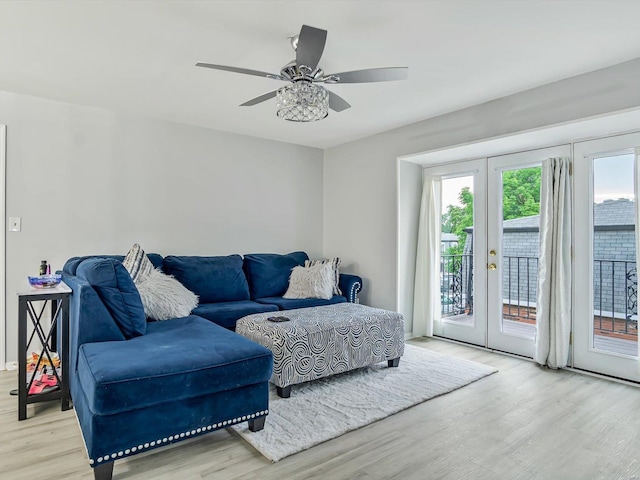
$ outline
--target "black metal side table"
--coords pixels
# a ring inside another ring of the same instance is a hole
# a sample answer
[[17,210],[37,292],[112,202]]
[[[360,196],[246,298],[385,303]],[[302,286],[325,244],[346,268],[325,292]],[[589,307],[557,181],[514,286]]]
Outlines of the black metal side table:
[[[23,420],[27,418],[27,404],[60,399],[62,411],[70,409],[69,385],[66,364],[69,354],[69,297],[72,291],[65,283],[61,283],[55,287],[40,289],[29,286],[22,291],[18,292],[19,306],[18,345],[18,398],[19,402],[18,419]],[[60,373],[52,367],[59,389],[46,393],[28,394],[39,368],[43,363],[45,358],[53,367],[52,351],[56,351],[58,321],[60,322],[61,346],[62,350],[59,354],[60,360]],[[35,368],[28,379],[26,360],[32,343],[37,336],[41,345],[40,353]],[[51,321],[48,329],[43,323],[43,315],[48,303],[51,308]],[[28,318],[34,330],[28,335]],[[41,308],[36,309],[36,305]]]

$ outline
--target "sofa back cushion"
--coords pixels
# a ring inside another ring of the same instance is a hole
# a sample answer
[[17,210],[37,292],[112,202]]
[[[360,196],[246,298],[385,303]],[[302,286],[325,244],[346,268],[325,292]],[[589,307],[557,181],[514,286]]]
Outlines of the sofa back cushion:
[[244,268],[249,284],[251,295],[251,299],[282,296],[287,290],[292,269],[297,266],[302,266],[309,257],[305,252],[300,251],[290,253],[285,255],[279,254],[248,254],[244,256]]
[[[63,272],[72,275],[76,275],[77,269],[80,264],[87,259],[102,258],[109,258],[117,260],[121,262],[125,259],[125,255],[90,255],[88,256],[83,256],[73,257],[68,260],[63,267]],[[147,256],[155,268],[162,268],[163,262],[163,258],[160,254],[154,253],[148,253]]]
[[146,317],[139,293],[129,273],[119,261],[111,258],[96,258],[83,261],[77,268],[77,276],[91,285],[96,292],[116,323],[126,339],[146,334]]
[[249,290],[247,280],[242,268],[242,258],[238,255],[230,255],[228,256],[214,256],[210,257],[200,256],[168,256],[164,258],[163,270],[168,274],[172,275],[188,289],[199,296],[200,304],[228,301],[249,300]]

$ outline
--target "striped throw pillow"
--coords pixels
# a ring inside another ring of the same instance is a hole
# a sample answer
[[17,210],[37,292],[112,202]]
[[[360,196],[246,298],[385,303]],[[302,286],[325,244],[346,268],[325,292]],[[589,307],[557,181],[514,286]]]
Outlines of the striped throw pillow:
[[146,255],[143,249],[136,243],[128,252],[122,263],[131,276],[135,285],[142,279],[150,274],[154,269],[153,265]]
[[305,260],[304,266],[307,267],[323,264],[331,264],[333,271],[333,276],[334,280],[333,285],[333,295],[343,295],[339,287],[339,266],[342,260],[338,257],[333,258],[318,260]]

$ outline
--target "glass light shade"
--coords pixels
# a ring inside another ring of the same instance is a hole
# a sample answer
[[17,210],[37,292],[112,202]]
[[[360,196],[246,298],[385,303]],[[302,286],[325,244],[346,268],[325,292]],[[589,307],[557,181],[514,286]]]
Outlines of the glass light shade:
[[277,92],[276,98],[277,102],[277,116],[286,120],[298,122],[308,122],[320,120],[328,116],[329,98],[328,92],[324,88],[305,81],[299,81],[281,88]]

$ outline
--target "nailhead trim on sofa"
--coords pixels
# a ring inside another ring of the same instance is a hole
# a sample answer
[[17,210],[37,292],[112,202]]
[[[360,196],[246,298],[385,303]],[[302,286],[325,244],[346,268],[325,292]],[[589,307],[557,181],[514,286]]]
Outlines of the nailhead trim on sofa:
[[89,458],[90,465],[98,464],[133,455],[145,450],[161,446],[165,444],[174,443],[188,438],[206,433],[221,428],[225,428],[232,425],[264,416],[268,414],[268,410],[264,410],[255,413],[231,419],[173,435],[142,444],[114,453],[98,457],[96,460]]
[[360,282],[354,282],[351,288],[351,291],[349,292],[348,301],[352,303],[359,303],[358,295],[357,295],[360,291],[362,286]]

